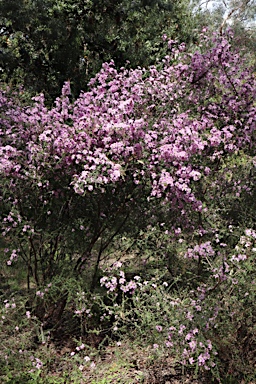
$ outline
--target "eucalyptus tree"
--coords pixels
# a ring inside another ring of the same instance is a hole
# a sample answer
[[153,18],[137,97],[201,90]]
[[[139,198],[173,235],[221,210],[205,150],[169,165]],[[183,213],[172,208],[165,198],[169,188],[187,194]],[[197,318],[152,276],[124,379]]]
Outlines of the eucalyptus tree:
[[194,0],[192,3],[193,11],[198,17],[199,24],[202,26],[206,26],[212,31],[219,31],[219,33],[224,33],[228,28],[232,28],[235,38],[232,43],[241,51],[244,51],[250,58],[251,60],[255,61],[256,45],[256,2],[253,0]]

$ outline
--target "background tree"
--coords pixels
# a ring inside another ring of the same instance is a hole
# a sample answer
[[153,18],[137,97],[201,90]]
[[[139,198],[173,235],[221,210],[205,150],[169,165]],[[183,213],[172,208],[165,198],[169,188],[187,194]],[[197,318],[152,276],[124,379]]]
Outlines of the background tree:
[[0,63],[2,80],[11,83],[20,83],[33,93],[43,91],[51,101],[59,94],[64,81],[70,79],[75,97],[79,94],[81,89],[85,89],[90,78],[97,73],[103,62],[113,59],[118,69],[129,62],[131,67],[153,64],[163,48],[161,36],[165,33],[170,37],[187,42],[192,39],[195,20],[192,16],[187,0],[177,1],[152,1],[138,0],[132,1],[124,0],[114,1],[90,0],[86,1],[74,0],[50,0],[8,1],[0,0]]
[[242,52],[247,55],[249,60],[255,61],[256,57],[256,3],[252,0],[219,0],[209,1],[197,0],[193,2],[194,11],[198,16],[199,24],[202,26],[206,26],[212,31],[218,31],[223,34],[227,28],[231,28],[234,33],[234,37],[233,41],[234,47],[239,48],[241,54]]

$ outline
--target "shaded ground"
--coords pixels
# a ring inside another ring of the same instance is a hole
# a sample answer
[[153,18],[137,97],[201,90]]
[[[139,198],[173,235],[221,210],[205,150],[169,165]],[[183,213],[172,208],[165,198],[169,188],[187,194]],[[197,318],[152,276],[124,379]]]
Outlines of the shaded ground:
[[[132,384],[140,383],[149,384],[179,384],[183,383],[200,384],[205,384],[210,383],[210,378],[194,378],[192,373],[188,374],[184,373],[171,357],[167,357],[163,359],[155,359],[149,348],[136,347],[127,342],[109,346],[92,360],[95,366],[91,367],[91,363],[83,366],[80,365],[81,373],[78,383],[83,384]],[[63,372],[72,371],[75,360],[72,361],[71,354],[74,349],[74,345],[71,341],[56,352],[57,360],[59,360],[59,364],[53,365],[51,370],[55,368],[55,372],[49,372],[51,377],[62,377]],[[66,384],[71,383],[71,377],[65,380]],[[69,358],[69,361],[65,360],[65,356]]]

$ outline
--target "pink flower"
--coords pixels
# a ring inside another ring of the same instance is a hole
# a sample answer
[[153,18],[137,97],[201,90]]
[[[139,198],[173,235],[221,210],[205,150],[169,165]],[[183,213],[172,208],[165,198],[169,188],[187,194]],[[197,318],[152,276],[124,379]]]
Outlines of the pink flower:
[[30,311],[26,311],[26,315],[28,319],[31,318],[31,314]]
[[192,351],[195,351],[197,344],[198,343],[194,340],[193,340],[189,342],[189,346]]

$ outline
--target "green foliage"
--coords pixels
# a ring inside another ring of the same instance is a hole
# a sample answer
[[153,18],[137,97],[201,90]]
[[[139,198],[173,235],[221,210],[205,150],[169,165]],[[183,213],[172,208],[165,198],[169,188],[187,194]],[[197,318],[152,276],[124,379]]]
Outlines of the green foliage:
[[2,80],[14,84],[22,84],[32,93],[44,91],[49,100],[53,100],[59,93],[64,81],[68,79],[72,82],[75,97],[79,94],[81,89],[85,89],[90,78],[98,72],[103,62],[114,59],[118,68],[125,65],[128,60],[131,66],[146,66],[155,62],[163,50],[161,37],[164,33],[180,41],[190,41],[193,35],[192,31],[195,26],[195,21],[191,14],[187,0],[177,1],[133,1],[123,0],[116,1],[110,0],[106,1],[50,0],[30,1],[0,0],[0,67]]
[[[125,274],[120,270],[121,264],[117,264],[119,268],[106,269],[105,276],[100,282],[108,288],[108,299],[105,306],[104,319],[113,319],[112,333],[121,340],[127,337],[138,345],[151,346],[158,357],[168,354],[177,358],[177,362],[188,359],[192,367],[198,372],[201,368],[196,361],[205,354],[208,345],[207,359],[208,369],[212,369],[212,374],[224,382],[230,374],[238,381],[244,379],[253,380],[255,357],[254,353],[255,337],[255,302],[256,296],[255,281],[255,232],[248,230],[227,251],[218,252],[215,258],[209,257],[202,261],[204,268],[208,273],[201,274],[201,282],[195,279],[196,283],[193,290],[187,279],[188,271],[181,273],[175,285],[162,268],[149,278],[145,280],[142,276]],[[192,276],[197,274],[196,266],[199,262],[192,260],[185,265]],[[183,288],[179,281],[186,281],[188,288]],[[184,257],[184,251],[180,248],[179,258]],[[231,236],[237,237],[230,228]],[[246,258],[242,254],[246,251]],[[222,269],[224,274],[221,278]]]
[[[64,366],[69,383],[79,383],[82,379],[97,383],[110,383],[114,381],[122,383],[143,381],[144,370],[140,369],[134,381],[128,379],[133,369],[134,356],[133,349],[137,349],[144,357],[147,370],[153,365],[160,364],[171,356],[174,366],[178,367],[182,359],[190,349],[190,368],[199,374],[201,367],[196,364],[196,360],[208,351],[211,357],[208,361],[212,375],[224,383],[255,380],[253,374],[255,334],[255,293],[255,232],[249,229],[241,236],[230,227],[229,232],[233,239],[225,251],[225,246],[214,258],[208,257],[201,261],[205,270],[199,281],[197,274],[198,260],[183,258],[192,241],[177,242],[176,257],[183,265],[183,269],[168,271],[163,266],[160,255],[158,264],[155,256],[155,268],[149,259],[145,267],[133,264],[131,258],[127,264],[116,263],[102,270],[101,285],[108,286],[107,292],[104,287],[98,286],[95,293],[90,293],[86,283],[81,279],[71,280],[55,279],[53,283],[28,296],[21,294],[1,298],[0,327],[0,340],[2,348],[0,355],[1,372],[0,379],[10,383],[64,383],[66,379],[64,373],[54,376],[52,371]],[[111,348],[112,358],[103,369],[102,362],[106,357],[108,343],[117,345]],[[124,359],[120,353],[123,347],[126,355],[133,354],[133,360]],[[59,316],[62,303],[62,297],[67,296],[66,303]],[[91,343],[99,337],[97,349]],[[246,251],[246,259],[239,260]],[[70,347],[64,346],[70,344],[70,336],[73,340]],[[220,277],[223,270],[225,278]],[[195,350],[192,343],[198,345]]]
[[52,13],[55,2],[50,0],[30,1],[19,1],[0,1],[1,17],[1,67],[3,79],[8,82],[17,82],[24,85],[29,91],[34,92],[44,91],[52,96],[59,92],[60,85],[68,78],[76,79],[77,77],[81,42],[79,36],[79,31],[74,24],[69,20],[65,20],[62,15],[53,15]]

